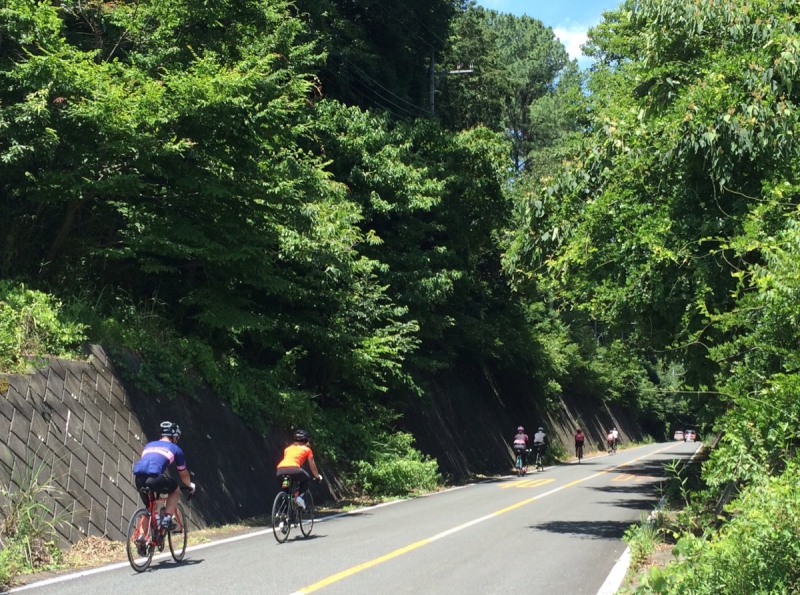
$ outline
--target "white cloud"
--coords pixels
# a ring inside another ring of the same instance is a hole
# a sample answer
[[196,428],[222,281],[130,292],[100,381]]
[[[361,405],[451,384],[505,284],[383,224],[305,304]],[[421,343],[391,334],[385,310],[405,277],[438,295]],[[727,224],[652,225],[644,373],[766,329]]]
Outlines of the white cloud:
[[553,31],[555,35],[565,47],[568,54],[571,59],[577,59],[580,67],[584,69],[591,65],[592,59],[583,55],[580,46],[586,43],[588,39],[587,33],[589,26],[570,25],[568,26],[562,26],[554,27]]

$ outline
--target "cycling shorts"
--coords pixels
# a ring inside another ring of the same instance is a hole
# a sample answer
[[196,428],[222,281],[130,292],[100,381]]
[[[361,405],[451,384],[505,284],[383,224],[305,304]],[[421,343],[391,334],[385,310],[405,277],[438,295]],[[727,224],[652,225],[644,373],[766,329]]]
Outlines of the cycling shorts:
[[154,493],[161,494],[170,494],[177,490],[179,486],[175,480],[165,474],[154,475],[150,474],[135,474],[135,484],[137,489],[140,493],[143,502],[146,506],[148,503],[147,494],[140,492],[145,487],[151,489]]

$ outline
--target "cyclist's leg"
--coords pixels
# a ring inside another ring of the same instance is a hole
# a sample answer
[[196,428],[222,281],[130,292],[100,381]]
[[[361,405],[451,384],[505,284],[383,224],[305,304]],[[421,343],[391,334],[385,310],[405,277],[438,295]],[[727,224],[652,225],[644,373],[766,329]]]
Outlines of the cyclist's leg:
[[307,490],[310,477],[304,469],[300,467],[278,467],[276,473],[276,477],[280,479],[282,476],[287,475],[291,477],[293,481],[298,485],[298,496],[304,496]]
[[154,476],[149,476],[144,484],[156,494],[168,494],[165,506],[165,513],[173,515],[178,502],[180,494],[177,482],[165,474]]

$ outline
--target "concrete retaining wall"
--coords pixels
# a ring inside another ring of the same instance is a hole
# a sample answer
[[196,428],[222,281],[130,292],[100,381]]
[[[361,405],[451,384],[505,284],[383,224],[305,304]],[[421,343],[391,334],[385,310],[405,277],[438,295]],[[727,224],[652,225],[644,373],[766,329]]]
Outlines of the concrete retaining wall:
[[[251,430],[226,405],[210,394],[170,399],[145,395],[125,384],[100,346],[92,346],[88,363],[51,358],[48,366],[30,375],[0,375],[0,484],[17,491],[34,468],[40,470],[41,481],[51,476],[62,494],[45,499],[50,509],[68,522],[57,525],[63,546],[90,534],[123,541],[129,517],[141,504],[133,483],[132,468],[146,442],[157,438],[160,421],[167,419],[179,422],[184,433],[179,443],[186,453],[188,467],[200,489],[189,505],[183,502],[193,528],[265,514],[277,489],[273,470],[287,438],[274,436],[270,439]],[[0,505],[4,511],[8,503],[0,495]]]

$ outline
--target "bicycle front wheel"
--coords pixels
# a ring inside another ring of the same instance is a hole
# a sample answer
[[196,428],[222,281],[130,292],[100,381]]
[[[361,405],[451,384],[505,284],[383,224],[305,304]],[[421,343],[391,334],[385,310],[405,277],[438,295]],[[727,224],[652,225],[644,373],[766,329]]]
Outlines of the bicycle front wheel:
[[290,504],[289,495],[284,492],[279,492],[274,499],[272,510],[272,527],[275,538],[280,543],[285,542],[288,538],[291,526],[290,509]]
[[151,518],[149,512],[145,509],[139,509],[134,513],[129,522],[126,540],[126,550],[129,561],[133,569],[137,572],[143,572],[148,568],[152,560],[154,549],[150,544],[152,528]]
[[298,513],[300,529],[304,537],[308,537],[312,531],[314,523],[315,510],[313,497],[311,493],[308,491],[304,497],[305,505],[306,505],[305,509],[299,508]]
[[174,519],[177,528],[168,532],[167,535],[169,547],[172,556],[175,561],[179,562],[183,560],[185,556],[188,538],[188,528],[184,511],[182,505],[178,504],[175,512]]

